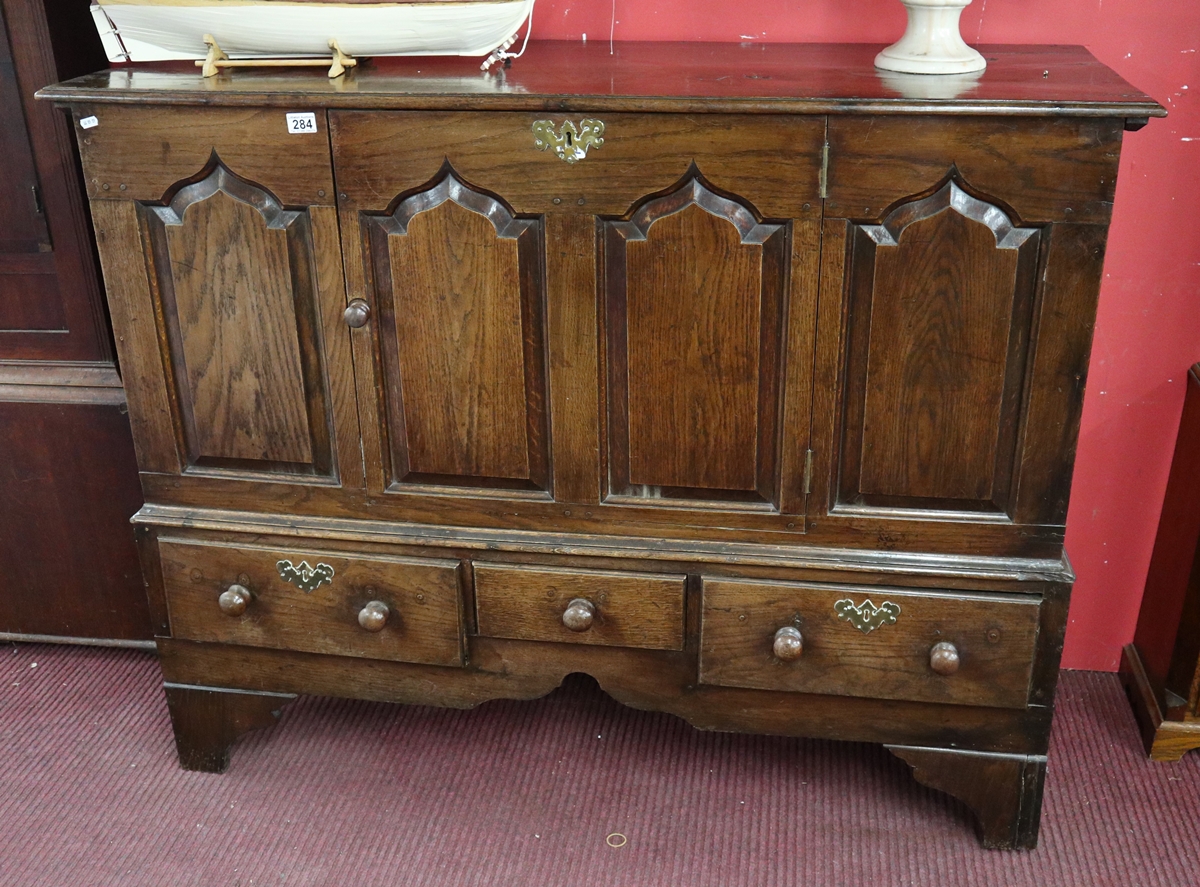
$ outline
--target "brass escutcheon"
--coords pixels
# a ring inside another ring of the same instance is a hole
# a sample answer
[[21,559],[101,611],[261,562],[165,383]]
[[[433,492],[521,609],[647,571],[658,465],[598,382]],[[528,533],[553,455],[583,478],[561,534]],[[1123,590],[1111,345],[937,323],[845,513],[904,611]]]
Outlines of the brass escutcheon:
[[885,624],[895,624],[901,611],[898,605],[885,601],[877,608],[868,597],[861,605],[855,605],[851,599],[843,599],[835,602],[834,609],[840,619],[850,622],[854,627],[867,634]]
[[277,561],[276,567],[282,578],[309,594],[323,584],[331,583],[334,576],[334,570],[329,564],[319,563],[314,567],[310,566],[306,561],[302,561],[298,566],[294,566],[291,561],[286,559]]
[[564,122],[557,133],[552,120],[537,120],[532,125],[532,130],[535,137],[535,147],[542,151],[553,149],[558,157],[569,164],[573,164],[585,158],[589,147],[601,147],[604,143],[602,136],[605,130],[605,124],[599,119],[582,119],[578,128],[569,120]]

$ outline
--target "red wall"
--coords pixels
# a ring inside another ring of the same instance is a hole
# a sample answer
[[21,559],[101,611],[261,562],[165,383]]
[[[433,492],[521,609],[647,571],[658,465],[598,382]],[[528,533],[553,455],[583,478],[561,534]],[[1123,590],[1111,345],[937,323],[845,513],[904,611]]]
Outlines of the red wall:
[[[969,43],[1080,43],[1136,86],[1168,107],[1170,116],[1126,136],[1082,424],[1073,497],[1068,520],[1067,547],[1078,575],[1064,654],[1065,667],[1115,671],[1121,646],[1132,638],[1181,410],[1186,367],[1200,360],[1200,110],[1200,4],[1195,0],[977,0],[962,13],[962,31]],[[616,40],[685,40],[797,42],[892,42],[902,33],[906,16],[898,0],[615,0],[615,27],[611,0],[538,0],[533,38],[608,40],[611,26]]]

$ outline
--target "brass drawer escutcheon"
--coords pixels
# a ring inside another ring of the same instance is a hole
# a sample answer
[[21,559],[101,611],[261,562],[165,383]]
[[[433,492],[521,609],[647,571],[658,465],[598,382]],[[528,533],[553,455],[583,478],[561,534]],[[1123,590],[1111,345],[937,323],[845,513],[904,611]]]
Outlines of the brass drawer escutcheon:
[[276,566],[281,578],[306,592],[310,593],[326,583],[331,583],[334,576],[334,568],[324,563],[318,563],[315,567],[311,567],[306,561],[302,561],[298,566],[294,566],[290,560],[285,559],[277,561]]
[[838,600],[833,606],[840,619],[850,622],[854,627],[867,634],[883,625],[896,623],[898,617],[901,611],[899,606],[886,600],[877,608],[868,597],[861,605],[855,605],[853,601],[849,598]]
[[603,135],[606,125],[598,119],[582,119],[578,128],[569,120],[564,122],[557,133],[552,120],[537,120],[532,125],[536,149],[543,151],[552,149],[559,158],[569,164],[573,164],[585,158],[589,147],[601,147],[604,143]]

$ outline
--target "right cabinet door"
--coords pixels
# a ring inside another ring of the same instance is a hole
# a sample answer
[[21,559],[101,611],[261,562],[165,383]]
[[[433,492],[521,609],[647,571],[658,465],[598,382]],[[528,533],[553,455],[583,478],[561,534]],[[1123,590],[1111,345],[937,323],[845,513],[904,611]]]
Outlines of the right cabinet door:
[[1121,136],[1119,121],[946,119],[942,118],[830,118],[830,156],[824,239],[821,343],[816,390],[820,501],[834,514],[881,517],[935,516],[961,521],[1059,525],[1063,524]]

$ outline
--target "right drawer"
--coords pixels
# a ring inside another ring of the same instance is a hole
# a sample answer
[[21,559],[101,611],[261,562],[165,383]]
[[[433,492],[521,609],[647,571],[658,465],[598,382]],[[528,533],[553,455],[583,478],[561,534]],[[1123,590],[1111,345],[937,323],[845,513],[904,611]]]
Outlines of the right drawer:
[[777,583],[706,579],[703,589],[700,665],[700,681],[705,684],[810,693],[1015,708],[1026,706],[1039,623],[1041,596]]

